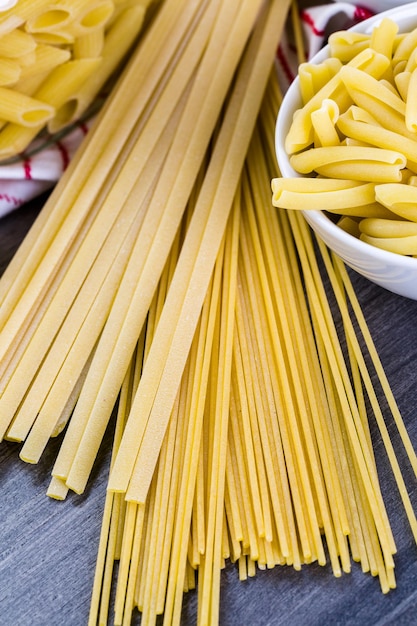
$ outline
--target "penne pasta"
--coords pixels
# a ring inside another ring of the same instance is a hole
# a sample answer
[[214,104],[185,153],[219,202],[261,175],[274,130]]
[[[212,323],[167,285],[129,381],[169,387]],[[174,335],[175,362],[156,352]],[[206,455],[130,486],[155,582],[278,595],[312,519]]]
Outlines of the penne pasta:
[[93,6],[89,3],[85,3],[85,6],[80,9],[76,14],[70,28],[71,32],[76,36],[84,35],[97,29],[105,28],[113,13],[114,9],[114,5],[112,0],[96,0]]
[[[96,109],[102,105],[103,99],[99,93],[103,86],[112,78],[142,29],[147,9],[155,0],[144,2],[129,0],[117,3],[117,11],[113,0],[62,0],[52,3],[45,0],[19,0],[15,7],[0,13],[0,60],[4,58],[0,78],[0,86],[13,87],[16,92],[36,100],[35,94],[40,90],[54,90],[52,83],[57,80],[55,91],[61,91],[62,97],[53,96],[58,107],[52,119],[39,116],[38,123],[31,122],[29,131],[27,119],[19,123],[18,116],[12,112],[7,116],[2,116],[2,127],[4,131],[1,138],[0,160],[15,156],[27,148],[45,127],[50,135],[58,132],[81,117],[95,100]],[[84,59],[88,62],[97,58],[97,63],[87,81],[84,70],[79,72],[79,80],[74,82],[72,77],[62,89],[63,74],[54,70],[62,63]],[[15,107],[10,98],[3,103],[8,109]],[[12,62],[5,61],[18,61],[20,67],[15,67]],[[6,121],[10,123],[10,128],[5,126]],[[50,100],[50,93],[45,96]],[[45,141],[49,138],[46,132]]]
[[[74,88],[65,103],[61,104],[53,120],[49,122],[48,127],[51,132],[56,132],[66,125],[81,117],[91,104],[119,65],[133,43],[144,22],[145,12],[141,6],[134,6],[120,13],[107,32],[103,44],[101,52],[101,62],[89,79],[78,88]],[[99,33],[98,29],[95,33]]]
[[0,36],[0,56],[15,58],[23,57],[29,53],[35,51],[37,45],[34,39],[22,29],[17,28],[12,31]]
[[0,87],[0,119],[21,125],[28,128],[38,128],[43,126],[47,121],[53,117],[54,111],[53,106],[31,97],[11,89]]
[[76,59],[68,61],[59,65],[54,69],[51,72],[34,95],[35,98],[50,104],[56,109],[63,105],[75,91],[86,81],[90,78],[100,65],[102,59],[91,58],[87,59]]
[[16,61],[9,59],[0,58],[0,86],[15,86],[19,79],[21,74],[21,67]]
[[73,49],[73,58],[94,58],[102,55],[105,38],[104,29],[97,28],[88,33],[81,35],[74,40]]

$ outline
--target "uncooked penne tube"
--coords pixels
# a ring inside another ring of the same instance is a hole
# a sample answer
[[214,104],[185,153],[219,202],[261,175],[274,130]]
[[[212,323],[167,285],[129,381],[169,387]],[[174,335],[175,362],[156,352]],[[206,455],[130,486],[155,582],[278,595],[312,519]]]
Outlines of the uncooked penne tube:
[[[52,70],[32,96],[52,108],[53,113],[46,122],[52,121],[58,109],[68,101],[80,85],[84,84],[94,73],[101,63],[101,58],[91,59],[77,59],[63,63]],[[26,130],[18,125],[8,125],[0,134],[0,157],[19,152],[35,137],[44,126],[44,121]]]
[[100,66],[101,62],[101,58],[93,58],[91,59],[79,59],[71,60],[56,67],[50,74],[34,95],[35,98],[50,104],[56,109],[66,102],[77,89],[89,79]]
[[[90,78],[82,83],[78,89],[74,89],[66,102],[62,104],[55,116],[48,124],[49,132],[55,132],[76,119],[80,118],[93,101],[103,86],[118,66],[133,43],[143,23],[145,15],[143,7],[139,5],[131,7],[122,12],[107,31],[100,56],[102,61]],[[75,41],[73,49],[77,49]],[[99,29],[93,32],[99,34]]]
[[[73,49],[72,53],[74,58],[88,58],[97,57],[102,55],[103,48],[105,41],[105,33],[103,28],[97,28],[76,38],[73,45]],[[142,8],[143,15],[145,13]],[[121,45],[124,42],[120,41]]]
[[109,21],[114,11],[114,3],[110,0],[99,0],[94,3],[88,2],[75,16],[75,18],[69,29],[76,37],[105,27]]
[[14,86],[18,81],[20,77],[21,73],[21,68],[18,63],[14,60],[5,58],[0,58],[0,86]]
[[12,58],[19,58],[36,49],[37,45],[33,37],[21,29],[16,29],[0,37],[0,56],[6,56]]
[[0,87],[0,119],[21,125],[27,127],[37,127],[44,124],[53,117],[54,111],[54,107],[46,103],[18,92],[12,89]]
[[31,76],[41,74],[44,76],[51,71],[57,66],[71,59],[71,52],[68,50],[59,48],[45,44],[38,44],[35,50],[35,55],[33,61],[30,66],[26,66],[22,67],[22,79],[27,79]]

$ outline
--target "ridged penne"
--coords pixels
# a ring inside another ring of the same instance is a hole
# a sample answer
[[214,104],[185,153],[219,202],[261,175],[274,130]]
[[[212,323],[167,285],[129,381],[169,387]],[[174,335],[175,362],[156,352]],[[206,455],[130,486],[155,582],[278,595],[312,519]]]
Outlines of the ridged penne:
[[106,35],[101,56],[102,61],[88,81],[84,82],[80,88],[72,93],[64,105],[57,111],[56,115],[49,123],[48,127],[51,132],[55,132],[79,117],[86,111],[102,88],[118,66],[135,39],[143,23],[145,12],[142,6],[137,5],[123,11],[109,29]]
[[77,91],[82,84],[91,77],[100,65],[101,59],[96,59],[74,59],[58,66],[49,74],[48,78],[44,81],[35,95],[36,98],[49,104],[55,108],[59,108],[62,104],[66,102],[73,93]]
[[[60,0],[17,0],[13,7],[0,12],[0,86],[13,89],[17,94],[4,100],[0,109],[0,160],[18,155],[13,150],[22,151],[46,125],[49,133],[57,132],[83,115],[97,97],[104,84],[108,82],[137,38],[144,24],[144,19],[149,6],[159,0]],[[56,102],[54,112],[48,107],[48,115],[35,121],[35,113],[29,123],[29,115],[23,115],[21,99],[19,113],[14,108],[19,94],[27,98],[37,99],[38,90],[47,95],[45,100]],[[61,64],[85,60],[79,75],[79,81],[74,79],[75,71],[66,82],[63,78],[69,69],[54,72]],[[92,71],[87,82],[85,68],[95,59]],[[103,98],[97,98],[97,108],[101,106]],[[25,129],[19,129],[20,120],[24,123]],[[10,146],[6,145],[7,140],[11,141]]]
[[11,86],[16,84],[20,77],[21,71],[21,67],[15,60],[9,59],[0,58],[0,86]]
[[35,127],[41,124],[45,124],[54,115],[54,109],[51,105],[11,89],[2,87],[0,89],[0,119],[30,127]]
[[34,51],[36,47],[36,43],[32,36],[21,29],[17,28],[12,31],[0,36],[0,56],[14,58],[18,58]]
[[74,40],[73,49],[73,58],[92,58],[102,56],[105,39],[105,33],[103,28],[97,28],[81,35]]

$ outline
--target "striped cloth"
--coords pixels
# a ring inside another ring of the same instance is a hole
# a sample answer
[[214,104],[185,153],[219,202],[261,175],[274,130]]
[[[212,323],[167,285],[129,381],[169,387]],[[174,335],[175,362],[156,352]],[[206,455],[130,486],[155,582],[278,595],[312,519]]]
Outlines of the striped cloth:
[[[43,149],[36,151],[36,143],[31,145],[25,154],[13,163],[0,165],[0,218],[4,216],[43,192],[53,187],[64,171],[88,130],[89,124],[78,124],[66,135],[58,141],[47,143]],[[333,2],[307,6],[300,1],[300,14],[307,57],[313,56],[322,46],[331,31],[347,28],[371,15],[371,11],[356,5],[344,2]],[[277,54],[277,67],[281,87],[284,92],[297,73],[297,60],[290,36],[285,33]]]

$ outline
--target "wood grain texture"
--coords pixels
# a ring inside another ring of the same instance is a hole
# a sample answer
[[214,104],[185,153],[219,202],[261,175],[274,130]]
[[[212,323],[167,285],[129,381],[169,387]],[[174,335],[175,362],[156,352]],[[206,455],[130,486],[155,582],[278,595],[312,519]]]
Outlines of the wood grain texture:
[[[60,438],[51,442],[38,465],[27,465],[18,458],[19,445],[7,442],[0,443],[0,626],[83,626],[87,624],[90,598],[107,478],[112,433],[110,427],[100,452],[89,487],[83,496],[70,495],[64,503],[50,500],[46,495],[51,469],[60,444]],[[376,435],[375,445],[383,491],[397,544],[396,567],[397,589],[383,597],[377,580],[361,572],[359,565],[353,564],[352,574],[334,579],[329,567],[305,566],[300,573],[285,567],[261,572],[246,582],[239,582],[236,567],[228,565],[222,577],[220,624],[226,626],[287,626],[316,626],[320,624],[344,626],[408,626],[416,623],[417,605],[417,553],[380,441]],[[412,440],[417,444],[417,303],[392,294],[353,274],[352,277],[375,342]],[[44,201],[42,197],[0,221],[0,271],[3,271]],[[184,599],[183,624],[196,624],[196,592],[190,592]],[[412,500],[417,507],[417,492],[414,479],[406,473],[407,482],[414,485]],[[134,623],[139,625],[140,619],[136,612]]]

